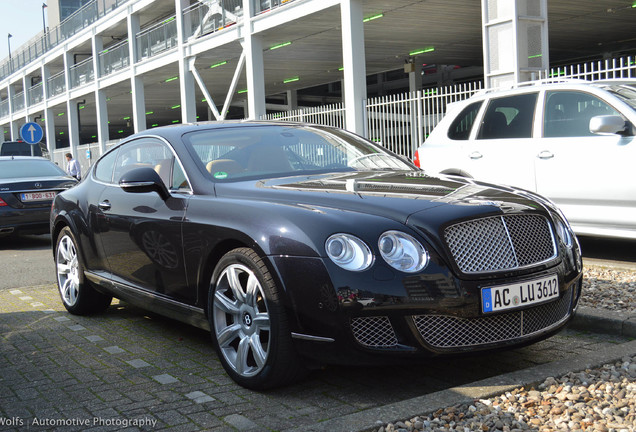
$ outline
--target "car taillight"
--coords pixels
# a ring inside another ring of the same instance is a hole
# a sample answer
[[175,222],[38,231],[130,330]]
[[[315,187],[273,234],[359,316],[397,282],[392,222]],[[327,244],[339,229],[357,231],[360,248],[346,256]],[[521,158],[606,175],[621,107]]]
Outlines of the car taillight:
[[419,151],[416,151],[414,155],[413,162],[418,168],[421,168],[420,163],[419,155]]
[[0,199],[0,207],[2,206],[6,206],[8,205],[1,197]]

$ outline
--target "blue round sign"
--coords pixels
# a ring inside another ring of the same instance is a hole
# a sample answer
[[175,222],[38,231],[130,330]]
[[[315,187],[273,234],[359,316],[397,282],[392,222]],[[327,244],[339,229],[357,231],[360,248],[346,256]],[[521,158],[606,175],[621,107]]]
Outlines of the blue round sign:
[[43,130],[41,126],[33,122],[29,122],[25,124],[20,128],[20,135],[22,140],[30,144],[34,144],[38,143],[42,140],[43,136]]

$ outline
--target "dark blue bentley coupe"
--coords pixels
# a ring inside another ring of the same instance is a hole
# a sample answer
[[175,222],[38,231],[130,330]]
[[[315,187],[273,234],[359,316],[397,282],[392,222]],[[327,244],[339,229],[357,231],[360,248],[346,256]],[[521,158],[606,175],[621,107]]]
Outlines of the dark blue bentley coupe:
[[55,196],[50,219],[58,284],[63,304],[73,315],[105,311],[113,297],[211,331],[213,344],[228,374],[239,384],[256,390],[284,385],[298,378],[308,367],[328,363],[375,363],[517,346],[544,339],[562,328],[575,312],[581,291],[582,262],[578,243],[562,213],[549,201],[527,191],[459,178],[430,177],[404,159],[347,131],[323,126],[274,122],[204,123],[157,128],[131,136],[102,156],[79,185]]

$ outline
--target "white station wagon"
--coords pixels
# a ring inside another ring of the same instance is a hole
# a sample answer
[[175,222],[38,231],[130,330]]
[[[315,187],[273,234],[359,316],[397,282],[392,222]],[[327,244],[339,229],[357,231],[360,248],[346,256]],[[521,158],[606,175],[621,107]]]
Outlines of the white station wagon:
[[537,192],[553,200],[563,211],[577,234],[594,236],[636,238],[636,81],[612,80],[594,82],[574,80],[560,83],[528,83],[513,89],[481,92],[466,100],[448,106],[448,112],[415,154],[415,163],[433,176],[438,173],[470,177],[489,182],[506,184]]

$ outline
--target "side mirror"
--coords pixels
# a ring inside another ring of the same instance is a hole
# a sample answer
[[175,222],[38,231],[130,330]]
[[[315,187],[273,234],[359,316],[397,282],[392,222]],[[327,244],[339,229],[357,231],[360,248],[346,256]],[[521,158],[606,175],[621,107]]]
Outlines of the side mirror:
[[622,135],[626,134],[628,130],[627,123],[621,116],[611,115],[603,115],[599,116],[591,117],[589,124],[589,131],[595,134],[618,134]]
[[158,174],[154,169],[146,167],[134,169],[126,173],[120,178],[119,185],[124,191],[131,193],[136,193],[157,192],[163,200],[165,200],[170,197],[170,193],[162,180]]

